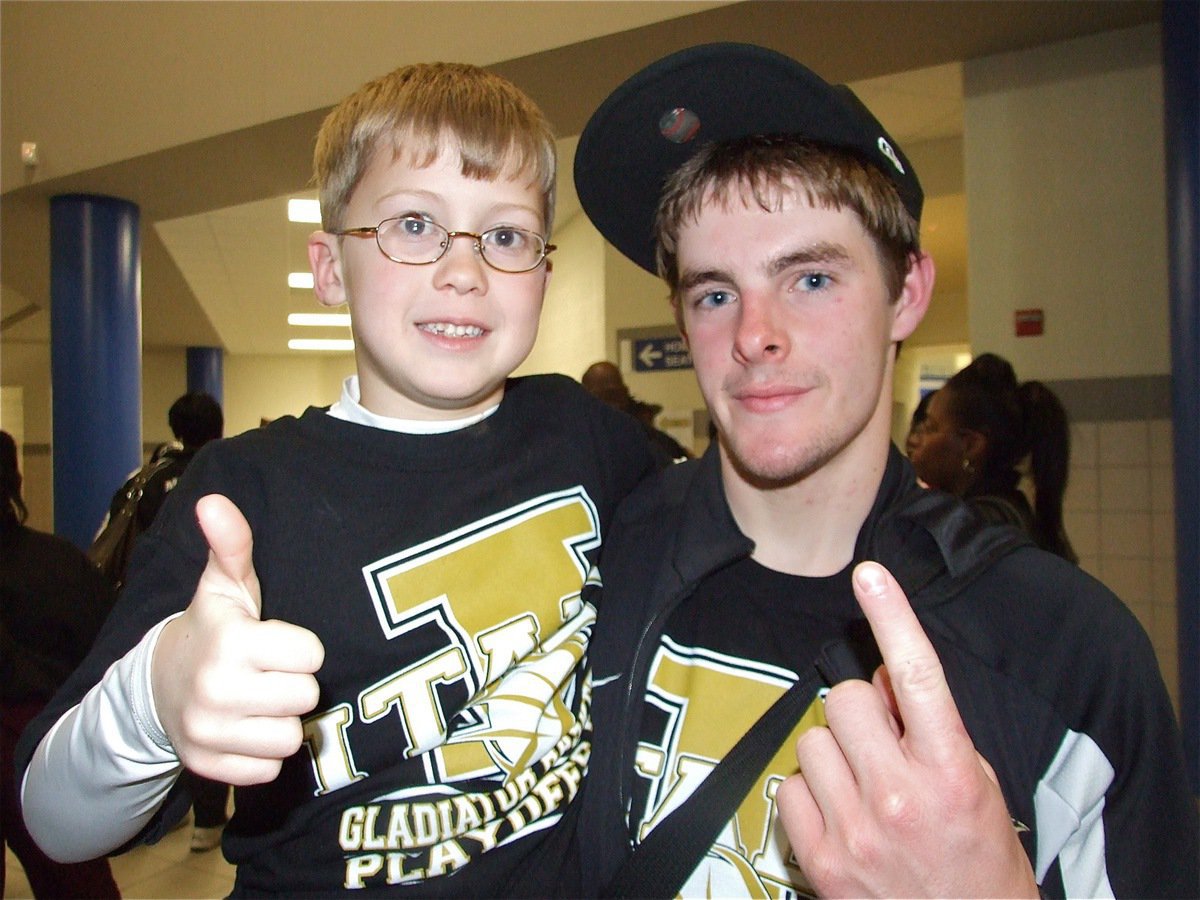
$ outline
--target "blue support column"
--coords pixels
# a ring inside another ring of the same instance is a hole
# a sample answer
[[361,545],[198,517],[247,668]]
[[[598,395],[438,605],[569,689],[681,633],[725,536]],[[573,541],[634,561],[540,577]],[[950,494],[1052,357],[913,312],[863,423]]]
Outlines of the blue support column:
[[1200,793],[1200,3],[1168,2],[1163,5],[1163,62],[1172,368],[1179,673],[1181,722],[1193,793]]
[[187,389],[188,393],[199,392],[209,393],[223,408],[223,349],[218,347],[188,347],[186,352],[187,362]]
[[83,195],[62,195],[51,198],[51,365],[53,400],[54,519],[56,532],[84,549],[90,544],[104,516],[113,493],[142,461],[141,404],[140,215],[137,205],[118,198]]

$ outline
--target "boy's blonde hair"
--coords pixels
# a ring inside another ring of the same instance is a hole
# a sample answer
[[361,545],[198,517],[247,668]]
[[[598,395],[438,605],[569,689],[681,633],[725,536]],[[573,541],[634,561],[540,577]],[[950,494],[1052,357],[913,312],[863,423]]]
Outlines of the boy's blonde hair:
[[410,64],[367,83],[341,102],[326,118],[318,134],[314,156],[314,180],[319,190],[323,230],[330,231],[375,224],[342,221],[350,198],[374,156],[388,144],[396,159],[406,154],[409,162],[418,167],[430,164],[444,148],[459,152],[464,177],[489,180],[513,173],[526,174],[543,196],[544,229],[548,236],[553,222],[556,167],[556,149],[552,130],[540,109],[528,96],[504,78],[474,65],[448,63]]
[[678,301],[679,276],[676,244],[682,224],[697,217],[705,202],[728,203],[737,201],[739,192],[745,189],[762,210],[777,209],[781,197],[798,190],[813,206],[854,210],[876,246],[891,301],[897,299],[910,266],[911,255],[919,252],[919,224],[907,210],[890,180],[880,170],[849,152],[789,136],[754,136],[703,147],[670,177],[664,189],[655,220],[658,272],[669,286],[673,303]]

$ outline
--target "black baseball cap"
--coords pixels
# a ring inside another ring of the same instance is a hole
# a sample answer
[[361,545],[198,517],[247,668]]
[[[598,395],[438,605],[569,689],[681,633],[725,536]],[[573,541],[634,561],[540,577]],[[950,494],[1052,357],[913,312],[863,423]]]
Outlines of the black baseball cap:
[[756,135],[792,135],[853,152],[883,172],[895,186],[903,205],[919,223],[924,194],[910,161],[870,111],[847,86],[829,84],[805,66],[784,55],[759,46],[737,43],[714,43],[685,49],[655,62],[621,84],[594,113],[581,134],[574,162],[574,181],[583,209],[603,236],[627,257],[651,273],[656,273],[653,223],[662,190],[668,177],[705,144]]

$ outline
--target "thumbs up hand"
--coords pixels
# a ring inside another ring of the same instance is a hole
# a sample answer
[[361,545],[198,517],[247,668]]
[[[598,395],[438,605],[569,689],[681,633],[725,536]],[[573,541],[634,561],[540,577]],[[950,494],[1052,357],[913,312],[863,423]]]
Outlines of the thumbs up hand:
[[195,512],[211,552],[188,610],[163,628],[151,662],[153,694],[159,719],[185,767],[205,777],[236,785],[266,783],[278,776],[283,760],[298,751],[303,739],[300,717],[314,708],[320,695],[315,675],[323,662],[324,648],[315,634],[303,627],[276,620],[261,621],[261,594],[252,559],[252,533],[241,512],[226,496],[209,495],[198,500]]

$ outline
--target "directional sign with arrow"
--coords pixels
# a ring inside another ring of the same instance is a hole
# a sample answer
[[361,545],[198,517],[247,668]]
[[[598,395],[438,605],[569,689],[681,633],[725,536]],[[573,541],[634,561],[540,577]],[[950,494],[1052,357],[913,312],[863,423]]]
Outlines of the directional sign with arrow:
[[644,372],[692,369],[692,361],[684,341],[679,337],[659,337],[633,340],[633,371]]

